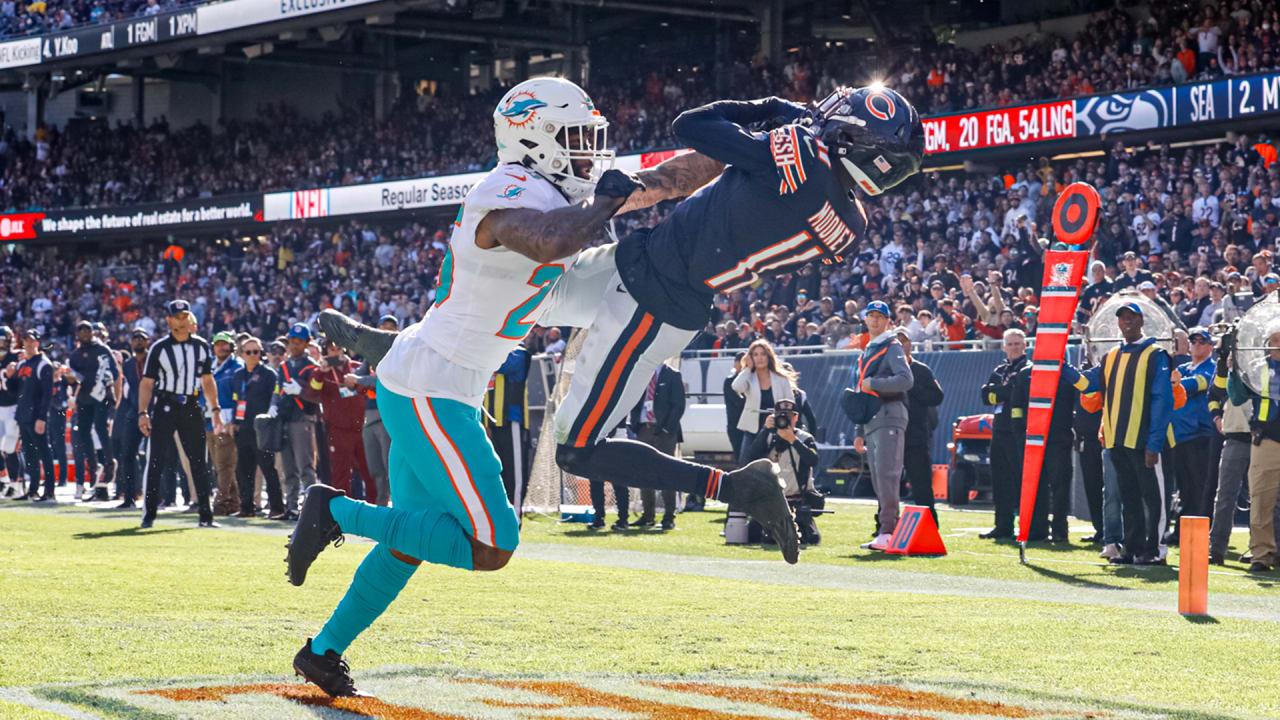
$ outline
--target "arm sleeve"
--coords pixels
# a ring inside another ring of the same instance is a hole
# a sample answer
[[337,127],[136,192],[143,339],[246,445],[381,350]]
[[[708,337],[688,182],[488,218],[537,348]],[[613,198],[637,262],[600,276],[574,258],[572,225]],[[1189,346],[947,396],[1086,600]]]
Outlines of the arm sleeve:
[[53,366],[47,362],[42,365],[38,378],[39,386],[35,403],[35,418],[39,420],[47,420],[53,395]]
[[154,343],[148,350],[144,363],[144,368],[143,377],[159,381],[159,372],[160,368],[158,347],[158,343]]
[[807,436],[802,440],[798,438],[796,442],[791,445],[792,450],[796,452],[800,463],[811,466],[816,466],[818,459],[815,439],[811,436]]
[[1232,371],[1227,382],[1226,391],[1231,403],[1238,406],[1243,404],[1250,400],[1251,396],[1251,392],[1240,378],[1237,372]]
[[937,379],[932,373],[931,369],[920,363],[920,375],[916,380],[913,386],[913,390],[921,403],[927,407],[937,407],[944,401],[944,392]]
[[1151,420],[1145,450],[1156,452],[1161,452],[1166,442],[1166,436],[1171,419],[1173,402],[1169,360],[1165,352],[1158,352],[1151,361],[1153,373],[1151,399]]
[[1010,417],[1017,432],[1026,432],[1027,411],[1029,404],[1030,371],[1025,368],[1014,376],[1012,384],[1009,403],[1011,407]]
[[774,119],[791,104],[775,98],[748,102],[736,101],[719,101],[684,112],[673,122],[672,129],[679,140],[706,156],[751,172],[773,172],[775,166],[767,134],[750,132],[742,126]]
[[752,461],[758,459],[765,457],[768,453],[768,447],[767,438],[770,432],[762,431],[752,436],[746,451],[748,459]]
[[[1083,372],[1068,364],[1064,363],[1061,367],[1061,375],[1081,393],[1090,393],[1102,390],[1101,377],[1102,365],[1087,369]],[[1167,363],[1166,365],[1166,376],[1167,374]]]
[[893,343],[885,354],[884,359],[891,371],[891,375],[866,378],[864,385],[870,389],[879,392],[906,392],[912,388],[914,379],[901,346]]
[[212,370],[211,364],[212,358],[212,353],[211,346],[206,343],[203,347],[203,352],[197,364],[196,376],[212,375]]

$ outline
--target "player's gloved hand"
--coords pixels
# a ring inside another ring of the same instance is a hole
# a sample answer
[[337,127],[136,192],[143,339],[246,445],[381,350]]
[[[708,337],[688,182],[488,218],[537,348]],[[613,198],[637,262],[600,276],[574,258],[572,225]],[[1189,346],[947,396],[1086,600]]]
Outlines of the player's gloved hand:
[[273,418],[277,417],[279,413],[277,405],[271,405],[269,408],[267,413],[268,417]]
[[296,396],[302,392],[302,386],[295,380],[291,380],[282,386],[282,390],[285,395]]
[[616,169],[610,169],[602,175],[595,188],[595,195],[626,200],[634,191],[645,189],[643,182],[636,176],[628,172]]
[[796,122],[805,115],[806,110],[804,106],[778,97],[771,97],[753,101],[753,105],[758,106],[756,111],[758,119],[753,122],[748,123],[747,128],[754,132],[767,132],[782,126]]
[[1220,341],[1217,351],[1217,355],[1219,362],[1226,362],[1234,349],[1236,341],[1237,332],[1237,328],[1234,324],[1223,336]]

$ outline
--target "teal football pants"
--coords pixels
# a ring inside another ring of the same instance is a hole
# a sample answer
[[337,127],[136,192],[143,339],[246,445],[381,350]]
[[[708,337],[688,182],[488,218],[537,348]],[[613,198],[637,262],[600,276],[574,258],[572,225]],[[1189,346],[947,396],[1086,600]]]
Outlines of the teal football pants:
[[331,500],[330,508],[343,533],[371,538],[378,543],[359,566],[349,590],[311,646],[319,655],[331,649],[339,654],[391,604],[418,566],[398,558],[392,551],[414,559],[472,570],[471,538],[492,547],[513,552],[518,543],[519,521],[507,498],[501,478],[501,464],[482,425],[479,408],[447,399],[411,398],[395,394],[378,383],[377,404],[391,441],[388,472],[394,507],[380,507],[342,497]]

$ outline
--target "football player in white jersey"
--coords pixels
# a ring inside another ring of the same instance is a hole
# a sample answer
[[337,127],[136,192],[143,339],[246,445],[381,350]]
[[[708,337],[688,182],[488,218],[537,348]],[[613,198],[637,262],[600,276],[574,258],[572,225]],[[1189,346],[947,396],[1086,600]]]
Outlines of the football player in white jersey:
[[560,78],[537,78],[517,85],[504,96],[493,114],[500,165],[470,191],[457,217],[433,306],[422,320],[397,334],[362,326],[328,309],[318,321],[328,338],[377,365],[376,401],[392,442],[388,464],[394,508],[353,501],[336,489],[317,484],[310,489],[289,544],[289,578],[297,586],[320,551],[349,532],[378,541],[359,567],[348,592],[322,630],[294,658],[294,669],[333,697],[357,692],[341,653],[388,607],[422,561],[472,570],[498,570],[507,564],[518,543],[518,518],[506,497],[498,458],[481,423],[480,408],[490,377],[539,320],[552,317],[554,324],[587,326],[614,270],[612,245],[579,252],[603,234],[608,220],[617,213],[688,194],[716,176],[724,166],[699,154],[682,155],[636,177],[611,168],[614,153],[607,149],[607,123],[581,88]]

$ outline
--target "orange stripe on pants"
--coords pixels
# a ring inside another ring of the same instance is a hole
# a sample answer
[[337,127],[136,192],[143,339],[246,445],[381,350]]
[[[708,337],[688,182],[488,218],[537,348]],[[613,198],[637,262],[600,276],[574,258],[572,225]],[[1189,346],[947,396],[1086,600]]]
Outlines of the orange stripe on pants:
[[613,395],[619,379],[636,348],[653,324],[653,316],[646,312],[636,329],[626,343],[616,362],[610,371],[602,391],[577,437],[574,444],[578,447],[585,447],[587,439],[603,414]]

